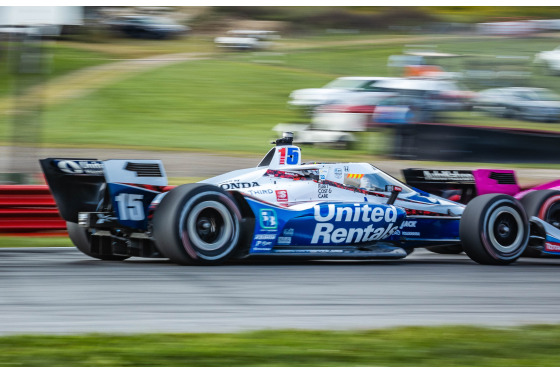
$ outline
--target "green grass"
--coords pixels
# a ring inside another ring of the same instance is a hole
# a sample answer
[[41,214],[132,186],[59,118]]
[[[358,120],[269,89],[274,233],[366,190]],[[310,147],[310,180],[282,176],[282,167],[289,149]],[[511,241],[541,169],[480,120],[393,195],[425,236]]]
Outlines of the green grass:
[[275,67],[228,61],[193,61],[155,70],[118,83],[87,96],[49,109],[45,116],[45,139],[46,143],[97,146],[126,146],[138,148],[218,150],[263,153],[268,147],[266,141],[275,135],[270,129],[279,122],[299,120],[298,115],[287,108],[286,103],[289,93],[303,84],[314,86],[325,82],[324,76],[294,71],[281,67]]
[[70,240],[67,236],[16,236],[12,235],[8,236],[4,235],[0,235],[0,247],[8,248],[13,247],[72,247],[74,246]]
[[[45,42],[43,46],[44,67],[42,79],[36,78],[37,83],[43,81],[58,77],[76,70],[105,63],[109,61],[110,55],[106,53],[95,51],[91,51],[70,47],[64,44],[58,44],[55,42]],[[14,88],[14,72],[16,68],[13,61],[14,53],[10,51],[0,56],[0,98],[5,95],[10,94]],[[3,43],[4,48],[9,44]]]
[[167,334],[107,335],[101,334],[77,336],[12,336],[0,337],[0,365],[5,366],[199,366],[288,366],[293,367],[316,366],[472,366],[483,367],[506,366],[559,366],[560,325],[539,325],[498,329],[465,326],[445,327],[411,327],[364,331],[262,331],[231,334]]

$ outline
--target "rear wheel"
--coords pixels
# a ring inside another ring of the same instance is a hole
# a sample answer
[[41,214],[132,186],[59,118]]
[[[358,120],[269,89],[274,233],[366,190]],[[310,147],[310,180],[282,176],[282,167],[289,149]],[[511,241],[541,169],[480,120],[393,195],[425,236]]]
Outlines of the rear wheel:
[[103,254],[93,254],[91,246],[91,233],[87,228],[80,226],[76,223],[67,221],[66,223],[67,227],[68,234],[71,240],[78,250],[87,255],[94,258],[107,261],[121,261],[130,257],[126,256]]
[[[550,224],[559,229],[560,229],[560,191],[556,190],[540,190],[531,192],[522,197],[520,201],[524,207],[528,217],[536,217]],[[525,251],[524,256],[531,257],[542,257],[542,252],[536,248],[530,248]]]
[[516,261],[521,255],[527,246],[529,238],[529,222],[523,207],[518,201],[509,195],[497,194],[490,194],[477,197],[468,204],[463,213],[460,224],[460,237],[465,253],[472,259],[480,264],[505,265]]
[[154,214],[153,221],[153,236],[159,250],[164,256],[181,265],[194,264],[208,265],[219,264],[233,256],[242,238],[242,215],[237,205],[227,192],[217,186],[195,183],[197,184],[182,185],[170,191],[162,200]]

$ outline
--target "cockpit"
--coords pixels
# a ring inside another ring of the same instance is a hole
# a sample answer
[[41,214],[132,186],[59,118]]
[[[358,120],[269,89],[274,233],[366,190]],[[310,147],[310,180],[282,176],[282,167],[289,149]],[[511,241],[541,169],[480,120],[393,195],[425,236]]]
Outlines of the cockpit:
[[345,185],[363,189],[370,191],[381,192],[386,192],[386,186],[390,185],[402,187],[402,194],[407,194],[413,192],[413,190],[394,178],[386,174],[379,170],[374,170],[370,173],[364,174],[355,174],[349,173],[345,175],[344,183]]

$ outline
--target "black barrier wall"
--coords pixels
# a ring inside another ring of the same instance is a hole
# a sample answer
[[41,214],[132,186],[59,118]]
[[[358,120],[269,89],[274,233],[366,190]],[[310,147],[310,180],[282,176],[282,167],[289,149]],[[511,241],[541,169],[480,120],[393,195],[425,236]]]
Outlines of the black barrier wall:
[[560,163],[560,133],[511,129],[502,129],[468,126],[436,124],[408,124],[394,126],[393,158],[409,159],[450,161],[516,163]]

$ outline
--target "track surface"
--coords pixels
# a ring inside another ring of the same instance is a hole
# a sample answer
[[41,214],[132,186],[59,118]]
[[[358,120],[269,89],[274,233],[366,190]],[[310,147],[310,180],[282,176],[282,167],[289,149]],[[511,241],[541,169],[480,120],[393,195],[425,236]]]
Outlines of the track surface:
[[321,261],[286,264],[238,264],[216,267],[181,267],[164,260],[131,259],[121,263],[93,260],[72,248],[5,249],[0,250],[0,334],[105,332],[122,333],[145,332],[224,332],[259,329],[301,328],[312,329],[357,329],[409,325],[460,324],[499,325],[560,322],[560,259],[522,259],[512,266],[496,267],[477,265],[463,255],[439,255],[421,250],[404,260],[367,262],[339,261]]

